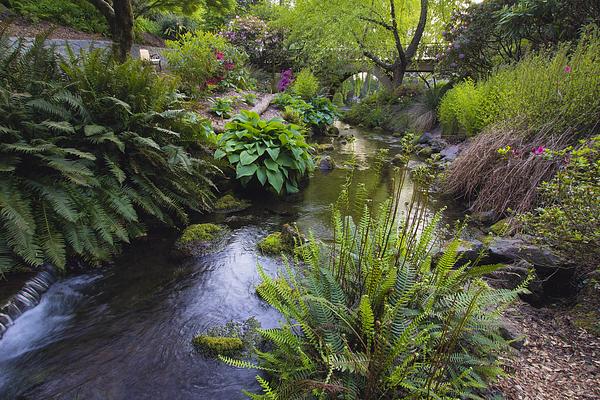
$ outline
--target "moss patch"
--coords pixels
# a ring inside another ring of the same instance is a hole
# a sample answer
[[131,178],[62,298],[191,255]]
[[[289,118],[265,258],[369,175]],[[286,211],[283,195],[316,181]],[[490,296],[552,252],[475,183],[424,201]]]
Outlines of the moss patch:
[[218,236],[224,232],[224,228],[220,226],[209,223],[204,224],[200,224],[192,225],[186,228],[181,236],[178,241],[181,244],[187,244],[195,242],[207,242],[212,241],[218,238]]
[[230,355],[235,354],[243,350],[244,344],[240,338],[228,337],[220,337],[200,335],[195,337],[192,341],[194,345],[204,352],[211,355]]
[[511,228],[511,224],[509,219],[505,218],[497,222],[490,227],[490,231],[496,235],[499,236],[506,236],[510,234]]
[[289,245],[283,241],[281,232],[276,232],[269,235],[259,242],[258,246],[261,251],[266,254],[280,254],[283,252],[287,252],[292,250]]
[[225,212],[240,211],[247,208],[251,205],[249,202],[235,198],[232,194],[227,194],[216,201],[214,207],[215,211],[221,212]]

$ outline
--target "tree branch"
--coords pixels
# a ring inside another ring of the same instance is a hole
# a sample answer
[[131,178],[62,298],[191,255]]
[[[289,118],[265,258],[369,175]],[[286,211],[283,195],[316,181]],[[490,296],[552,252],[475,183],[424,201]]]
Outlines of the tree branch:
[[114,20],[115,16],[115,12],[110,2],[103,0],[89,0],[100,12],[107,20],[110,24]]
[[428,8],[428,0],[421,0],[421,11],[419,21],[413,37],[409,46],[406,51],[406,57],[409,61],[414,57],[424,32],[427,20]]
[[[392,24],[392,30],[399,58],[402,65],[407,65],[407,58],[405,54],[404,50],[399,34],[398,30],[398,26],[396,16],[395,4],[395,0],[390,0],[390,13]],[[421,0],[426,1],[428,0]]]
[[358,18],[364,21],[373,23],[382,27],[386,29],[386,30],[393,31],[393,27],[383,21],[382,21],[367,17],[359,16]]

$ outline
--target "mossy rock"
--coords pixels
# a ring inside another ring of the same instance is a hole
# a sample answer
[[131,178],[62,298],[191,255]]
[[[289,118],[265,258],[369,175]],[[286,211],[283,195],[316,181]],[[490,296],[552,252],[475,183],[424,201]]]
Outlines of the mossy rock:
[[230,337],[218,337],[214,336],[198,335],[192,341],[193,344],[204,353],[208,355],[233,355],[241,352],[244,348],[244,343],[240,338]]
[[283,236],[281,232],[276,232],[271,234],[270,234],[258,243],[258,247],[262,253],[267,254],[276,255],[280,254],[284,252],[288,252],[292,250],[291,246],[283,240]]
[[511,229],[512,231],[511,221],[509,218],[505,218],[495,223],[489,228],[491,232],[497,236],[506,236],[510,235]]
[[333,144],[329,143],[324,143],[326,144],[318,144],[316,147],[317,152],[320,153],[332,151],[334,150],[334,148]]
[[236,212],[244,210],[250,207],[251,203],[247,201],[238,199],[231,194],[227,194],[216,201],[214,205],[214,211],[222,213]]
[[176,258],[182,258],[191,257],[207,253],[211,247],[215,247],[217,243],[225,236],[227,229],[222,226],[209,223],[197,224],[188,226],[183,232],[179,239],[176,241],[174,249],[172,253]]

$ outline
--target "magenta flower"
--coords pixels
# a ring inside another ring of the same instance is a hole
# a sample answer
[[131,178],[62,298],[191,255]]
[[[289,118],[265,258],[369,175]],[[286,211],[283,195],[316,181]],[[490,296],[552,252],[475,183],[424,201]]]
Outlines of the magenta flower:
[[545,149],[543,146],[539,146],[532,149],[532,153],[537,156],[538,155],[540,155],[544,153]]
[[565,66],[564,71],[564,72],[568,74],[572,72],[572,68],[569,65]]
[[224,65],[225,70],[230,71],[231,71],[235,68],[235,64],[231,62],[225,62]]
[[217,60],[222,61],[224,58],[224,53],[219,51],[218,50],[215,54]]

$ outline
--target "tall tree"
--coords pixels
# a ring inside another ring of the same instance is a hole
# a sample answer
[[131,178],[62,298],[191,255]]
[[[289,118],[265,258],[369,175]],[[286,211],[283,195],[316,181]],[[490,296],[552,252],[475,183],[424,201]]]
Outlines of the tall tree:
[[[295,46],[300,48],[311,64],[334,65],[341,79],[345,76],[341,71],[351,73],[351,67],[359,67],[368,64],[380,81],[389,89],[397,89],[402,83],[407,69],[418,55],[421,41],[441,41],[441,32],[445,22],[449,19],[452,9],[468,0],[332,0],[325,2],[318,0],[297,0],[282,19],[281,24],[290,28],[289,40]],[[342,69],[336,59],[343,59]]]

